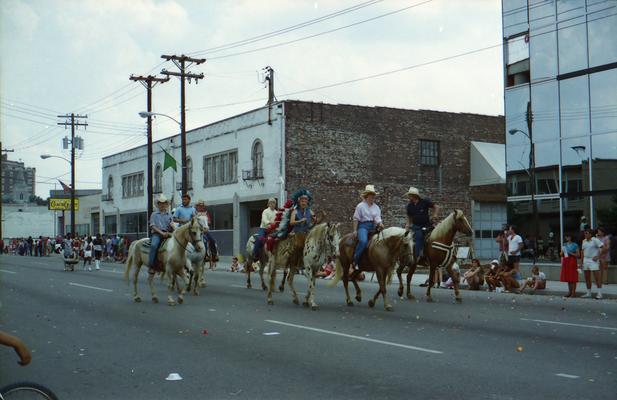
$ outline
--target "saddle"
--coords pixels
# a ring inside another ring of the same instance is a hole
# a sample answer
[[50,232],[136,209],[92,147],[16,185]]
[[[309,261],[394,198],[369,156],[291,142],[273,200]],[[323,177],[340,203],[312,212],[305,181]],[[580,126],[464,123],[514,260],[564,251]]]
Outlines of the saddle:
[[[156,272],[164,272],[164,265],[161,261],[163,255],[166,251],[165,243],[172,238],[166,238],[161,241],[158,249],[157,254],[154,265],[151,269]],[[142,242],[142,252],[147,252],[149,253],[151,245],[151,239],[147,239],[149,240]]]

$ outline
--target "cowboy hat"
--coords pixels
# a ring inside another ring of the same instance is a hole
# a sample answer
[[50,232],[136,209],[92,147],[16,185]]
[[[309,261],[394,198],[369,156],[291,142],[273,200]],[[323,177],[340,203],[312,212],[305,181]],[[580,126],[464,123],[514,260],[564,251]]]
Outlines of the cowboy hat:
[[205,202],[203,199],[198,199],[196,203],[195,202],[196,207],[198,205],[204,205],[204,207],[206,203]]
[[363,197],[364,197],[369,194],[373,194],[375,195],[379,194],[375,189],[374,185],[367,184],[365,187],[365,189],[359,194]]
[[411,186],[406,194],[406,196],[416,195],[416,196],[420,197],[420,193],[418,189],[412,186]]
[[499,261],[495,259],[490,262],[490,264],[492,264],[499,265]]
[[165,195],[164,194],[160,194],[157,199],[157,203],[168,203],[169,201]]

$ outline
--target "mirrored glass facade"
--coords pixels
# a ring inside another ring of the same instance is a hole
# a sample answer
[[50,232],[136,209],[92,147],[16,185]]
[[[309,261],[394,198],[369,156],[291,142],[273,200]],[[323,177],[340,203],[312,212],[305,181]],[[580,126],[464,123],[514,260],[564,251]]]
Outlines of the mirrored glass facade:
[[[546,243],[551,234],[560,239],[564,233],[573,233],[578,239],[583,215],[591,227],[603,226],[611,233],[617,235],[617,0],[503,0],[504,79],[505,93],[507,194],[508,198],[508,222],[517,224],[523,236],[532,240],[537,239],[538,255],[542,258],[542,243]],[[529,60],[516,59],[516,66],[509,65],[508,46],[517,42],[517,55],[529,53]],[[530,79],[516,79],[524,72]],[[522,69],[528,64],[528,71]]]

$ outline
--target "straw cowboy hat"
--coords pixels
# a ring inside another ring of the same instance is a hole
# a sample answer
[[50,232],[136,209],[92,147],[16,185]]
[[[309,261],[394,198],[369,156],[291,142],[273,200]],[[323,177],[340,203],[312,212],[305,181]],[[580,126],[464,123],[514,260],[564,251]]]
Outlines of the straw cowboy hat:
[[157,203],[168,203],[169,201],[165,195],[164,194],[160,194],[157,199]]
[[206,204],[204,200],[202,199],[198,199],[196,203],[194,204],[197,206],[201,205],[205,206]]
[[406,194],[406,196],[416,195],[416,196],[420,197],[420,193],[418,189],[412,186],[411,186]]
[[369,194],[371,194],[376,195],[380,193],[376,192],[374,185],[367,184],[369,185],[366,185],[364,190],[360,193],[361,197],[365,197]]

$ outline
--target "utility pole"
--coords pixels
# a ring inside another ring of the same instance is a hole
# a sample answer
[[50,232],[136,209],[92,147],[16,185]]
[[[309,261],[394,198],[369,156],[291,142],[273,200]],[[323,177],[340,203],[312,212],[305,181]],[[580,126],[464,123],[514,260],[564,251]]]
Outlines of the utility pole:
[[190,83],[191,79],[194,79],[196,84],[197,84],[199,80],[204,78],[204,73],[196,74],[187,72],[187,69],[193,64],[198,65],[203,63],[207,60],[194,58],[184,55],[177,56],[175,55],[162,55],[161,58],[174,63],[180,72],[171,72],[164,69],[160,73],[167,76],[176,76],[180,78],[180,83],[181,89],[180,93],[181,101],[180,107],[181,111],[181,147],[182,169],[182,195],[188,194],[188,177],[186,149],[186,127],[185,104],[185,79]]
[[538,215],[537,205],[535,199],[536,186],[535,175],[535,145],[533,141],[533,134],[532,130],[533,114],[530,100],[527,104],[526,119],[530,144],[529,166],[531,183],[530,187],[532,207],[534,231],[534,263],[536,262],[537,258],[539,234]]
[[[152,161],[152,116],[148,114],[147,121],[147,197],[147,215],[149,219],[153,211],[153,184]],[[138,81],[147,89],[147,112],[152,112],[152,88],[158,84],[169,81],[170,77],[164,78],[159,78],[151,75],[145,76],[137,76],[131,75],[129,79],[132,81]]]
[[268,75],[264,78],[268,83],[268,99],[267,103],[268,107],[268,124],[272,126],[272,105],[276,99],[274,93],[274,70],[270,66],[264,67],[264,69]]
[[75,196],[76,192],[75,183],[75,148],[83,149],[81,137],[79,139],[79,143],[76,143],[75,128],[81,126],[85,127],[89,124],[85,122],[79,122],[80,119],[86,119],[87,116],[78,115],[71,113],[72,114],[60,115],[56,117],[65,119],[65,122],[59,122],[56,124],[64,127],[71,126],[71,163],[71,204],[70,208],[71,220],[71,235],[73,238],[76,233],[75,204]]
[[[3,186],[4,182],[1,182],[1,177],[0,179],[0,239],[2,239],[3,238],[2,233],[2,200]],[[6,149],[2,148],[2,144],[0,141],[0,152],[1,154],[10,152],[14,152],[14,149]],[[2,167],[0,162],[0,178],[2,175]]]

